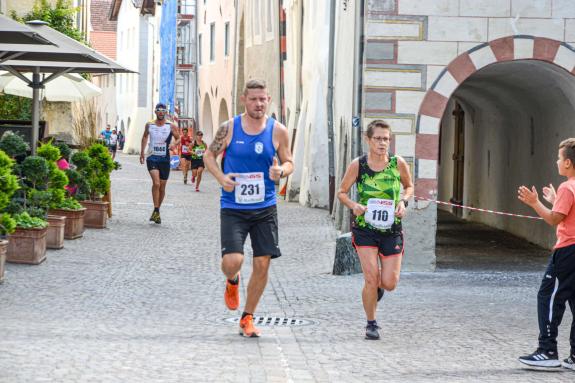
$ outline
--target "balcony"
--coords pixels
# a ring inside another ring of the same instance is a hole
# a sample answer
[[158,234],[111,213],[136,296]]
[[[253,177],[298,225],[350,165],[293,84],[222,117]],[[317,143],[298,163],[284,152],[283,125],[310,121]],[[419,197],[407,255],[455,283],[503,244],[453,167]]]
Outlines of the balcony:
[[177,10],[177,14],[179,19],[192,19],[195,14],[196,4],[196,0],[178,0]]

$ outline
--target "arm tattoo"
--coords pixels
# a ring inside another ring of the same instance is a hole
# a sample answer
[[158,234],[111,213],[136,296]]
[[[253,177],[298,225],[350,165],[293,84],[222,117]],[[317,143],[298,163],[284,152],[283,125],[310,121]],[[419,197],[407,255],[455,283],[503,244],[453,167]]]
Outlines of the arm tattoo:
[[218,154],[224,149],[229,129],[229,123],[225,121],[219,128],[214,139],[210,145],[209,150],[213,153]]

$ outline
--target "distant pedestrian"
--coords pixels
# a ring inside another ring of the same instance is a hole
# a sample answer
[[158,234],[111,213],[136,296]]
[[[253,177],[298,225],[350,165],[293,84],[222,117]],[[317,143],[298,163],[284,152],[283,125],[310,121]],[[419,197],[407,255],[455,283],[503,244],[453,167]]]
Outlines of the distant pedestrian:
[[118,144],[118,135],[116,129],[114,129],[109,137],[108,142],[108,147],[110,152],[112,156],[112,159],[115,160],[116,153]]
[[204,154],[207,148],[207,144],[203,140],[203,133],[199,130],[195,135],[193,143],[191,147],[191,159],[192,179],[192,183],[196,182],[195,183],[195,188],[196,192],[200,191],[199,189],[202,178],[202,174],[205,167],[203,159]]
[[[548,225],[557,226],[556,232],[557,240],[541,283],[537,297],[538,304],[539,342],[537,350],[531,354],[519,357],[519,361],[532,367],[551,368],[564,367],[575,371],[575,138],[569,138],[560,143],[558,153],[557,168],[559,175],[566,178],[556,191],[552,185],[543,188],[543,195],[545,200],[552,204],[552,209],[547,208],[539,199],[538,193],[534,185],[530,189],[525,186],[519,187],[518,194],[519,200],[531,207]],[[559,360],[557,342],[558,328],[562,320],[567,300],[569,302],[574,319],[571,326],[570,339],[570,356],[564,359],[562,364]]]
[[118,148],[119,150],[123,150],[124,146],[125,138],[123,133],[121,132],[123,131],[119,131],[118,134]]
[[111,127],[108,123],[105,129],[101,131],[100,135],[100,139],[102,139],[107,147],[109,144],[111,133],[112,135]]
[[[389,150],[392,137],[390,126],[382,120],[374,120],[369,125],[366,133],[369,149],[368,154],[355,159],[350,164],[342,180],[338,194],[338,199],[356,215],[352,230],[353,244],[357,252],[363,270],[364,284],[362,295],[363,306],[367,317],[366,339],[380,339],[376,317],[377,305],[385,290],[390,291],[394,290],[399,282],[404,243],[401,219],[405,217],[408,200],[413,196],[413,185],[408,164],[401,156],[389,154]],[[353,201],[347,194],[354,184],[357,184],[358,202]],[[401,185],[404,191],[401,197]]]

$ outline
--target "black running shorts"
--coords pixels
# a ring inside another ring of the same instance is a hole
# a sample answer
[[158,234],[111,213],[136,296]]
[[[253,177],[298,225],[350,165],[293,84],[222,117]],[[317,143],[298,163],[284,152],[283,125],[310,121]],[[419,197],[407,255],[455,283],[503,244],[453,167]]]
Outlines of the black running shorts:
[[191,162],[191,168],[192,170],[200,168],[205,168],[204,162],[203,159],[192,159]]
[[149,157],[148,157],[146,161],[148,171],[157,170],[159,171],[160,179],[161,180],[168,180],[170,172],[170,164],[169,160],[155,160]]
[[221,220],[221,234],[222,256],[231,253],[244,253],[244,243],[249,233],[254,257],[263,256],[269,256],[273,259],[281,256],[278,239],[278,228],[277,209],[275,205],[263,209],[245,210],[232,209],[226,208],[221,210],[220,216]]
[[182,153],[181,158],[189,162],[193,161],[192,160],[192,158],[190,154],[183,154]]
[[352,227],[352,236],[353,244],[356,249],[363,247],[377,248],[380,256],[396,256],[403,255],[404,245],[402,232],[381,233],[373,230],[356,227]]

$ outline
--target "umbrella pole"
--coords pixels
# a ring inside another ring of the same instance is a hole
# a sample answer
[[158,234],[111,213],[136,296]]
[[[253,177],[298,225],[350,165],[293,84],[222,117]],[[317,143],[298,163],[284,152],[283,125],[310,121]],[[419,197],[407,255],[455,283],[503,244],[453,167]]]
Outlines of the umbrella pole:
[[36,155],[36,151],[38,143],[39,137],[39,131],[40,109],[40,101],[39,92],[42,86],[40,80],[40,76],[39,67],[35,67],[33,73],[32,84],[29,85],[33,88],[32,109],[32,132],[31,147],[32,155]]

